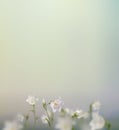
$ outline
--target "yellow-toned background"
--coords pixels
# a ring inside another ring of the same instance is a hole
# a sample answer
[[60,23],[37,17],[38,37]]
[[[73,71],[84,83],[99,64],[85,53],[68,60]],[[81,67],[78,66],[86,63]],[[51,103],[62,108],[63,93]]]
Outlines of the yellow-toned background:
[[99,100],[103,103],[102,111],[107,117],[116,116],[119,111],[119,35],[119,1],[117,0],[76,0],[0,0],[0,116],[2,121],[9,117],[13,116],[18,112],[24,112],[26,105],[25,100],[28,94],[39,96],[40,100],[44,97],[49,98],[53,98],[61,96],[69,107],[79,107],[87,108],[90,101]]

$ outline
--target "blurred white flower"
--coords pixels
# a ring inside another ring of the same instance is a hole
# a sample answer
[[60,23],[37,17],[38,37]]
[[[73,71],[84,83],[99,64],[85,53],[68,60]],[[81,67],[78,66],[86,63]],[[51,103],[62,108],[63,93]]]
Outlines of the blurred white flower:
[[46,102],[44,98],[42,100],[42,104],[46,104]]
[[104,118],[97,113],[93,113],[92,115],[92,119],[93,118],[89,124],[91,126],[91,130],[95,130],[103,128],[105,124],[105,122]]
[[44,109],[47,109],[47,104],[44,98],[43,97],[42,104]]
[[73,122],[69,117],[65,117],[63,118],[59,118],[57,123],[55,127],[56,129],[63,130],[72,130],[72,127],[74,123]]
[[101,105],[102,104],[98,101],[97,101],[93,103],[92,106],[92,110],[95,111],[100,109]]
[[78,119],[83,118],[88,118],[89,114],[88,112],[84,112],[83,110],[76,110],[74,113],[73,111],[71,116],[73,117],[77,117]]
[[63,100],[62,102],[61,98],[57,98],[59,99],[56,99],[50,102],[50,105],[53,111],[53,112],[60,111],[63,105]]
[[25,121],[24,120],[24,116],[20,114],[17,115],[17,120],[21,122]]
[[3,130],[20,130],[24,127],[23,126],[15,121],[11,122],[6,122],[4,127]]
[[48,117],[45,115],[44,114],[41,118],[42,122],[45,124],[49,123],[48,122]]
[[85,119],[89,117],[89,113],[87,112],[82,111],[82,112],[79,113],[78,118],[85,118]]
[[39,99],[33,96],[28,96],[28,99],[27,97],[26,102],[30,104],[31,105],[35,105],[36,103]]
[[67,114],[70,114],[70,109],[68,108],[66,108],[64,109]]

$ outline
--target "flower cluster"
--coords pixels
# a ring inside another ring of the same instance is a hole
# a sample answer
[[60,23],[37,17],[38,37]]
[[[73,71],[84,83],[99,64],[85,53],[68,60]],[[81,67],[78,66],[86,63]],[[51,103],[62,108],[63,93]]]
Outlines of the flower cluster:
[[55,129],[60,130],[74,130],[78,128],[83,130],[83,126],[85,125],[87,130],[96,130],[101,129],[105,127],[109,130],[111,126],[109,122],[104,119],[99,113],[99,111],[101,107],[101,103],[98,101],[94,102],[90,105],[89,110],[85,111],[84,111],[81,109],[74,110],[67,108],[64,107],[64,103],[60,97],[56,99],[48,101],[47,103],[45,99],[42,100],[42,107],[44,111],[44,114],[40,116],[40,115],[36,113],[36,105],[39,100],[37,97],[32,96],[28,96],[28,97],[26,100],[30,107],[30,111],[27,112],[29,113],[25,115],[18,114],[14,120],[5,122],[4,128],[1,130],[24,130],[28,129],[28,123],[30,115],[29,114],[30,112],[34,115],[33,116],[34,121],[33,130],[35,130],[37,121],[40,120],[41,120],[43,124],[49,126],[50,129],[53,130]]

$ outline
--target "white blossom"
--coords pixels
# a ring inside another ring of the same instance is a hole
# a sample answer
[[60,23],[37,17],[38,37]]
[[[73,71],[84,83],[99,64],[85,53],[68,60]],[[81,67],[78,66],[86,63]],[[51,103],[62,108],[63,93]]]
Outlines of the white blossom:
[[68,108],[63,109],[65,110],[66,114],[70,114],[70,109]]
[[55,127],[56,129],[63,130],[72,130],[72,127],[74,123],[73,122],[69,117],[65,117],[63,118],[59,118],[57,123]]
[[44,114],[41,118],[42,122],[45,124],[49,123],[48,122],[48,117],[45,115]]
[[50,105],[53,111],[53,112],[60,111],[63,105],[63,100],[62,102],[61,98],[57,98],[59,99],[56,99],[50,102]]
[[4,127],[3,130],[20,130],[24,127],[22,125],[15,121],[9,122],[10,121],[6,122]]
[[99,110],[101,106],[101,103],[98,101],[97,101],[93,103],[92,106],[92,110],[95,111]]
[[46,102],[44,98],[42,100],[42,104],[46,104]]
[[47,109],[47,104],[44,98],[43,97],[42,104],[44,109]]
[[24,116],[20,114],[17,115],[17,120],[21,122],[25,121],[24,120]]
[[26,102],[30,104],[31,105],[35,105],[38,100],[39,99],[33,96],[28,96],[28,99],[27,97]]
[[92,119],[93,118],[89,124],[91,126],[91,130],[95,130],[103,128],[105,124],[105,122],[104,118],[97,113],[93,113],[92,115]]
[[72,116],[76,117],[80,119],[81,118],[88,118],[89,114],[88,112],[84,112],[83,110],[77,110],[73,112],[72,111]]

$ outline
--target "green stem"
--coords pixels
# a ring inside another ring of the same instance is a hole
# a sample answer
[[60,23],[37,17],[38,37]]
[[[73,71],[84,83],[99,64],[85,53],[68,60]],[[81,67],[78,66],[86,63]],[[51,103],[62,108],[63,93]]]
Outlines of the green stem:
[[75,130],[74,126],[73,128],[72,126],[72,130]]
[[45,109],[49,122],[48,120],[48,124],[51,130],[53,130],[52,126],[53,124],[53,122],[47,110],[47,108]]
[[24,126],[24,130],[28,129],[27,128],[27,120],[25,120]]
[[24,130],[26,130],[28,126],[28,123],[29,115],[26,115],[25,117],[24,126]]
[[108,121],[106,121],[106,126],[108,130],[112,129],[111,128],[111,123]]
[[53,130],[53,117],[50,117],[49,113],[48,112],[47,106],[48,104],[47,105],[45,101],[43,104],[43,107],[46,113],[48,119],[47,120],[48,124],[50,128],[50,130]]
[[34,118],[34,128],[35,130],[36,122],[36,114],[35,105],[33,105],[33,110],[32,110]]

